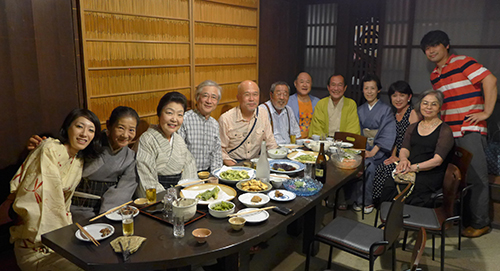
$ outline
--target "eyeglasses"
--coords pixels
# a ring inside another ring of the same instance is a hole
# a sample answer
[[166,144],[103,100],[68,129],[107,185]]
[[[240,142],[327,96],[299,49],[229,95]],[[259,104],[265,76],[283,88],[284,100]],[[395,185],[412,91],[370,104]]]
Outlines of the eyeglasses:
[[204,93],[200,96],[204,99],[212,98],[214,100],[218,100],[218,95],[213,94],[211,95],[207,93]]
[[435,102],[430,103],[426,101],[424,101],[420,104],[424,107],[430,106],[433,107],[439,107],[439,103]]

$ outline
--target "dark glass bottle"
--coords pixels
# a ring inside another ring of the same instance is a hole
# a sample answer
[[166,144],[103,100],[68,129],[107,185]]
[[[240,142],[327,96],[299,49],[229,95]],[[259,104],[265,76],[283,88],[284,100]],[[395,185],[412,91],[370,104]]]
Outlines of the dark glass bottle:
[[315,163],[315,176],[316,180],[317,180],[324,184],[326,182],[327,170],[326,157],[324,149],[324,143],[321,143],[320,148],[320,150]]

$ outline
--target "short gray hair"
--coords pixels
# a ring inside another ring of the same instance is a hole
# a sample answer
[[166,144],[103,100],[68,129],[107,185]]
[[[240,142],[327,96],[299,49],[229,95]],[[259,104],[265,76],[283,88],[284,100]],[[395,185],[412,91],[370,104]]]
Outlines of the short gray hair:
[[210,80],[206,80],[202,82],[196,87],[195,96],[196,101],[198,101],[198,99],[204,87],[211,86],[216,87],[218,90],[218,102],[220,101],[221,97],[221,95],[222,87],[214,81]]
[[290,87],[286,82],[282,81],[278,81],[272,84],[270,89],[270,93],[274,93],[275,89],[278,85],[285,85],[288,89],[288,94],[290,94]]
[[[440,110],[441,109],[444,101],[444,96],[442,92],[437,90],[431,89],[429,89],[420,94],[419,100],[417,104],[416,105],[415,109],[418,115],[421,115],[420,111],[421,109],[421,105],[423,98],[424,98],[429,95],[434,95],[438,101],[439,105]],[[441,113],[437,114],[440,115],[440,114]]]

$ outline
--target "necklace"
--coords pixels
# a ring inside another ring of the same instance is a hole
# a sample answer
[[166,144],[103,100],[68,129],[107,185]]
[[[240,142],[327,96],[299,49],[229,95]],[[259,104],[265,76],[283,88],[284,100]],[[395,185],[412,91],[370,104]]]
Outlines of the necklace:
[[425,129],[429,129],[434,127],[440,123],[440,120],[439,119],[433,123],[427,124],[424,123],[424,121],[420,122],[421,127]]

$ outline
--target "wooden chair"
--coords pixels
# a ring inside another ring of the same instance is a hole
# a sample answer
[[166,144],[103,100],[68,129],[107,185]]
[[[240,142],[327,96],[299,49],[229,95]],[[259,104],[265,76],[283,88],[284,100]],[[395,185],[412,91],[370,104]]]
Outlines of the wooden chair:
[[[396,258],[394,245],[403,227],[403,213],[404,201],[412,185],[410,183],[395,199],[390,206],[386,225],[384,229],[377,228],[360,222],[341,217],[336,218],[318,232],[314,239],[330,246],[328,265],[327,269],[331,268],[332,256],[333,247],[340,249],[370,261],[370,271],[373,270],[374,261],[390,247],[392,248],[392,269],[395,270],[395,262]],[[305,270],[309,270],[311,248],[314,243],[314,240],[308,246]]]
[[411,262],[411,268],[407,270],[413,271],[422,270],[418,268],[419,263],[424,251],[426,243],[427,236],[425,228],[421,227],[418,233],[418,236],[412,253]]
[[[335,132],[334,137],[335,140],[341,140],[344,142],[348,142],[353,144],[352,148],[362,150],[361,156],[362,154],[363,160],[361,165],[364,170],[364,160],[367,138],[361,135],[345,132]],[[362,215],[362,219],[364,219],[364,204],[365,186],[364,182],[365,178],[364,171],[365,170],[359,172],[357,178],[352,181],[357,181],[361,179],[363,183],[363,189]],[[335,202],[335,206],[339,206],[338,205],[338,201],[340,190],[346,185],[343,185],[336,190]],[[333,213],[333,218],[335,218],[337,213],[337,208],[335,207]]]
[[133,148],[135,143],[137,142],[142,134],[149,129],[150,125],[146,120],[143,120],[141,119],[137,127],[136,134],[135,138],[132,141],[129,145],[130,148]]
[[[403,245],[403,250],[405,249],[408,230],[418,231],[422,226],[428,232],[432,234],[432,259],[435,260],[435,235],[441,235],[441,270],[444,270],[445,248],[445,231],[453,225],[453,222],[458,222],[458,249],[461,250],[461,238],[462,224],[461,222],[463,210],[463,199],[470,186],[467,186],[465,177],[473,154],[462,148],[456,146],[453,150],[452,161],[448,166],[443,182],[443,193],[437,196],[443,199],[441,206],[434,208],[430,208],[408,205],[404,205],[404,223],[405,235]],[[387,217],[388,209],[391,203],[383,202],[380,208],[380,218],[383,224]],[[455,215],[454,207],[457,201],[459,201],[460,207],[457,215]]]

